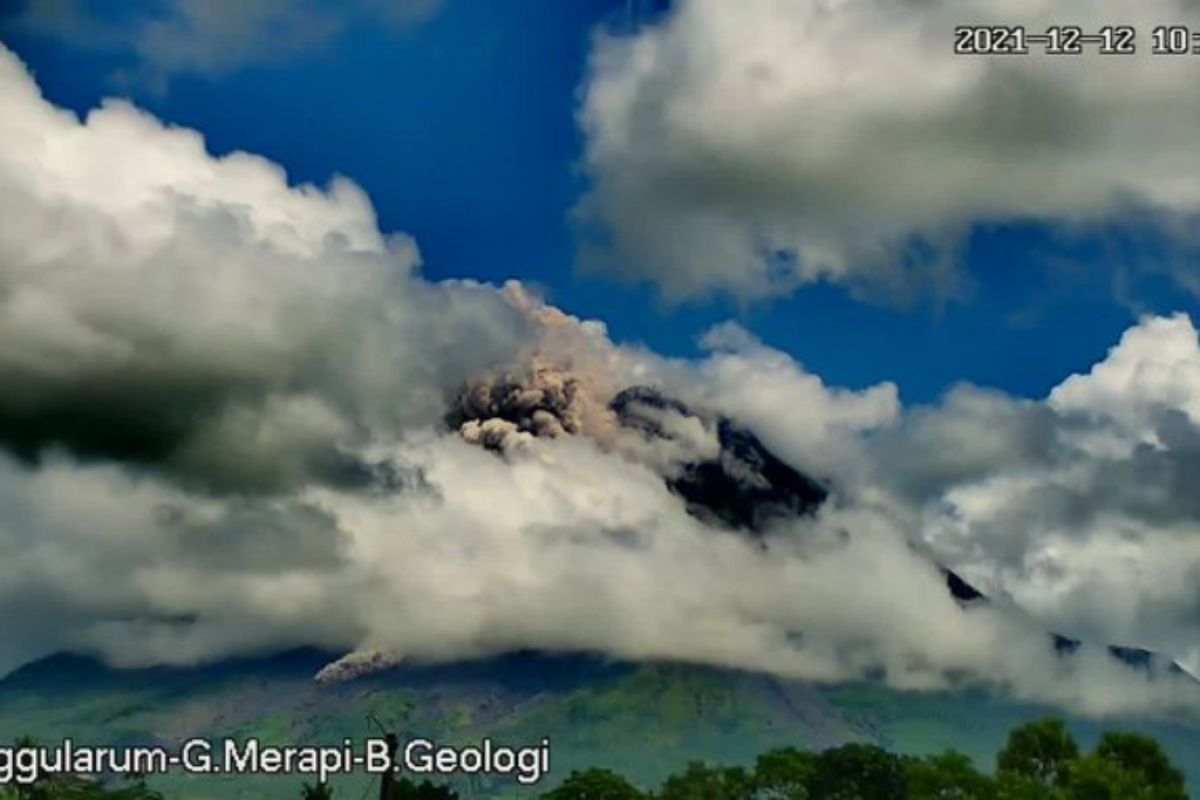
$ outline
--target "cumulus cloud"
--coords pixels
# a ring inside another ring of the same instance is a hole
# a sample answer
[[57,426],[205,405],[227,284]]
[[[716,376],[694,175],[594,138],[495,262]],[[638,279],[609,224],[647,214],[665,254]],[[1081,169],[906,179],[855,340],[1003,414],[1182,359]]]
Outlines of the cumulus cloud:
[[[612,344],[600,323],[577,320],[532,298],[521,289],[423,281],[411,239],[379,233],[369,201],[347,180],[321,189],[290,186],[279,167],[246,153],[213,159],[196,132],[172,128],[124,103],[109,103],[80,120],[47,104],[17,59],[0,50],[0,408],[0,669],[61,647],[96,652],[118,665],[185,664],[303,644],[416,659],[452,659],[532,647],[718,664],[813,680],[877,678],[911,689],[981,684],[1095,713],[1160,709],[1191,702],[1178,682],[1146,680],[1091,646],[1068,660],[1049,647],[1047,624],[1103,644],[1136,630],[1146,642],[1179,654],[1199,622],[1184,582],[1194,554],[1185,490],[1194,437],[1189,376],[1200,356],[1187,320],[1147,320],[1103,363],[1038,404],[965,388],[940,406],[905,414],[890,383],[855,392],[830,387],[787,357],[729,325],[708,336],[709,356],[686,362]],[[832,482],[832,495],[817,513],[772,519],[757,540],[696,516],[663,477],[673,461],[712,456],[715,414],[743,421],[778,455]],[[670,404],[637,412],[668,436],[631,445],[609,414],[617,390],[650,383],[708,413],[689,414]],[[452,426],[483,418],[505,420],[531,441],[498,454],[469,442]],[[964,608],[947,593],[936,560],[967,568],[1003,601]],[[1136,563],[1144,576],[1107,596],[1109,616],[1079,607],[1125,563]],[[1148,471],[1162,478],[1166,504],[1134,480]],[[1046,476],[1046,501],[1019,492]],[[1011,520],[997,510],[1008,498],[1019,505]]]
[[1200,475],[1200,417],[1196,414],[1200,353],[1196,330],[1188,316],[1144,318],[1089,372],[1068,377],[1042,401],[1022,401],[970,387],[957,388],[940,405],[912,414],[878,446],[875,464],[880,480],[920,513],[922,538],[938,557],[993,597],[1005,598],[1064,634],[1140,646],[1176,654],[1195,671],[1200,660],[1200,508],[1191,489]]
[[133,54],[137,61],[136,72],[126,77],[149,81],[152,87],[162,89],[171,77],[183,74],[215,77],[246,66],[276,63],[329,46],[355,22],[382,23],[401,30],[425,19],[439,6],[441,0],[355,0],[338,4],[319,0],[260,0],[252,3],[208,2],[201,0],[157,0],[129,13],[116,15],[99,13],[97,5],[75,0],[26,0],[9,23],[15,28],[55,37],[78,47]]
[[[585,166],[595,186],[579,207],[585,263],[632,278],[652,280],[674,299],[724,291],[747,299],[785,292],[812,281],[833,281],[861,290],[904,296],[930,284],[943,293],[955,291],[954,254],[965,232],[976,223],[1032,220],[1068,224],[1109,221],[1137,208],[1171,227],[1200,210],[1200,163],[1192,137],[1200,117],[1194,86],[1200,77],[1200,61],[1150,55],[1150,30],[1159,24],[1200,24],[1200,5],[1182,0],[1155,0],[1133,4],[1111,0],[930,0],[921,3],[878,0],[683,0],[665,19],[630,36],[602,35],[596,40],[579,116],[586,139]],[[963,24],[1024,24],[1032,31],[1067,22],[1136,24],[1142,38],[1133,56],[1079,55],[975,56],[954,54],[954,27]]]
[[373,433],[440,418],[449,389],[500,359],[512,357],[528,326],[524,316],[493,289],[462,283],[429,284],[416,275],[417,251],[410,237],[380,235],[369,199],[351,182],[337,177],[327,190],[289,186],[279,166],[245,152],[213,159],[196,132],[169,127],[126,103],[108,102],[81,121],[43,101],[29,75],[9,52],[0,51],[0,264],[0,426],[0,444],[29,459],[55,445],[77,455],[155,465],[213,488],[279,487],[314,474],[353,481],[361,469],[342,448]]
[[21,628],[24,614],[5,615],[7,653],[34,653],[56,645],[97,651],[118,665],[189,664],[229,653],[258,652],[300,643],[417,659],[457,659],[521,648],[598,651],[630,658],[666,658],[766,671],[823,682],[883,676],[895,686],[923,689],[982,682],[1005,686],[1020,696],[1096,713],[1156,710],[1187,702],[1186,686],[1144,682],[1096,649],[1068,662],[1056,656],[1041,628],[988,605],[965,610],[949,597],[934,564],[907,545],[884,510],[861,506],[787,524],[765,547],[714,530],[684,514],[653,472],[605,454],[586,438],[541,441],[538,452],[509,463],[447,435],[408,442],[393,458],[413,459],[437,492],[368,493],[321,489],[280,500],[219,503],[109,467],[53,463],[34,473],[4,463],[5,549],[0,607],[45,609],[38,629]]
[[852,484],[853,472],[861,468],[861,438],[871,432],[892,426],[900,416],[899,388],[887,381],[858,392],[831,387],[785,353],[769,348],[734,323],[727,323],[710,330],[700,342],[710,355],[698,365],[697,373],[678,388],[681,393],[695,392],[697,403],[717,409],[751,426],[775,452],[810,474],[839,479],[842,485]]

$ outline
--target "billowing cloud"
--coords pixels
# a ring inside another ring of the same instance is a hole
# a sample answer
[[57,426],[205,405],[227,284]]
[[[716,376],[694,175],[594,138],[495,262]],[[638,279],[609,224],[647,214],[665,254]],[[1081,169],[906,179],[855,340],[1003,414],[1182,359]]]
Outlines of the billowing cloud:
[[698,374],[679,386],[680,393],[697,392],[696,402],[721,410],[751,426],[773,449],[806,472],[828,478],[838,478],[843,485],[852,480],[852,472],[861,466],[860,435],[892,425],[900,415],[899,389],[892,383],[883,382],[858,393],[829,386],[785,353],[767,347],[736,325],[728,322],[709,331],[701,342],[711,355],[698,366]]
[[136,72],[126,77],[151,81],[151,87],[162,89],[175,74],[218,76],[245,66],[276,63],[327,47],[356,22],[384,23],[399,30],[424,20],[437,8],[441,0],[353,0],[336,4],[319,0],[260,0],[252,3],[208,2],[204,0],[156,0],[117,16],[97,12],[97,6],[78,0],[26,0],[9,23],[16,28],[54,37],[81,48],[130,53],[137,59]]
[[[955,290],[955,250],[972,224],[1029,220],[1067,224],[1112,220],[1138,208],[1171,227],[1200,210],[1200,161],[1192,135],[1200,121],[1200,61],[1150,54],[1152,28],[1162,24],[1200,24],[1200,5],[1182,0],[1154,0],[1132,4],[1115,0],[928,0],[920,3],[885,0],[683,0],[662,21],[631,35],[597,38],[579,116],[586,136],[585,166],[595,186],[579,207],[585,262],[634,279],[649,279],[674,298],[725,292],[752,299],[824,279],[871,292],[907,293],[932,283],[942,293]],[[954,27],[965,24],[1023,24],[1033,33],[1055,24],[1128,24],[1140,31],[1137,55],[1046,56],[1034,45],[1029,55],[974,56],[954,53]]]
[[1192,488],[1200,477],[1200,415],[1196,414],[1200,372],[1200,343],[1190,318],[1148,317],[1129,330],[1101,363],[1060,383],[1042,402],[1023,401],[965,386],[955,390],[940,405],[913,414],[879,446],[874,462],[880,479],[920,513],[922,538],[939,557],[993,597],[1004,598],[1064,633],[1089,639],[1098,638],[1175,653],[1194,669],[1200,665],[1200,508]]
[[[279,167],[249,154],[210,157],[196,132],[172,128],[124,103],[109,103],[82,121],[49,105],[14,56],[0,50],[0,485],[0,668],[60,648],[86,649],[119,664],[185,664],[303,644],[407,658],[460,658],[520,648],[582,650],[758,669],[815,681],[873,677],[914,689],[979,683],[1087,711],[1153,710],[1191,702],[1176,682],[1148,681],[1092,647],[1067,660],[1048,646],[1047,625],[1099,642],[1146,643],[1178,654],[1200,624],[1184,584],[1194,550],[1184,482],[1193,434],[1188,371],[1200,356],[1187,320],[1150,320],[1130,333],[1108,360],[1039,404],[966,388],[939,406],[905,414],[890,383],[855,392],[834,388],[732,325],[710,333],[706,358],[683,362],[612,344],[602,324],[574,319],[533,299],[521,288],[424,281],[411,239],[379,233],[369,201],[347,180],[323,189],[290,186]],[[757,480],[752,464],[726,459],[711,422],[721,414],[749,426],[780,457],[830,483],[830,498],[814,513],[774,517],[754,539],[695,513],[665,478],[685,460],[719,458],[725,471]],[[622,433],[610,407],[619,389],[650,384],[684,402],[636,412],[666,435],[654,439]],[[996,512],[995,486],[1013,492],[1047,475],[1059,515],[1041,537],[1032,498],[1015,494],[1013,520]],[[936,560],[972,571],[998,600],[964,609],[947,593]],[[1115,563],[1136,563],[1145,576],[1108,596],[1108,616],[1060,599],[1103,590]],[[504,419],[529,438],[501,453],[472,445],[468,422]],[[1165,504],[1133,482],[1145,469],[1164,478]],[[1143,381],[1146,359],[1160,358],[1161,388]],[[1070,564],[1054,564],[1052,545],[1084,553]]]
[[886,509],[859,506],[779,529],[767,548],[711,528],[687,516],[653,473],[602,453],[586,438],[541,441],[538,452],[509,463],[452,437],[438,436],[410,442],[392,456],[414,460],[435,492],[358,492],[315,490],[281,500],[215,502],[112,468],[53,463],[34,473],[4,464],[5,550],[0,606],[44,609],[37,629],[21,628],[25,615],[4,616],[8,652],[37,652],[51,644],[98,651],[117,664],[195,663],[228,653],[265,651],[301,642],[422,659],[461,658],[520,648],[600,651],[631,658],[667,658],[769,671],[786,676],[825,681],[884,675],[894,685],[918,689],[984,681],[1005,686],[1021,696],[1089,711],[1152,710],[1187,699],[1178,686],[1145,683],[1097,649],[1069,662],[1057,657],[1039,626],[987,606],[964,610],[949,597],[933,563],[905,544]]
[[315,473],[353,481],[359,468],[341,447],[376,432],[441,418],[445,392],[498,359],[512,357],[527,326],[523,316],[494,290],[462,283],[429,284],[416,276],[417,250],[409,236],[381,236],[370,203],[358,187],[338,177],[325,192],[310,186],[291,187],[279,166],[243,152],[212,159],[195,131],[170,128],[126,103],[111,102],[80,120],[43,102],[31,78],[11,54],[0,50],[0,273],[0,385],[0,444],[30,459],[50,445],[78,455],[157,465],[211,487],[279,486]]

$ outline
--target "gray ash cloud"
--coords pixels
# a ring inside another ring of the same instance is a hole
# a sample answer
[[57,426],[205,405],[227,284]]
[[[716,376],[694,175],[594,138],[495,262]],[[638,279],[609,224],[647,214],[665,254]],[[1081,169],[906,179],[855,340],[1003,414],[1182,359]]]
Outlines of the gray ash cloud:
[[[621,390],[608,403],[618,434],[608,436],[607,443],[626,441],[623,453],[644,456],[650,451],[674,450],[661,476],[669,489],[685,503],[688,514],[705,523],[761,536],[774,523],[814,514],[829,497],[829,488],[791,466],[771,452],[754,433],[727,416],[698,410],[652,386],[637,385]],[[540,361],[526,369],[505,371],[498,377],[468,383],[455,398],[446,421],[470,442],[506,455],[540,437],[587,434],[581,409],[594,404],[594,398],[586,398],[585,379]],[[1176,662],[1149,649],[1110,644],[1102,646],[1115,661],[1151,676],[1192,679]],[[955,571],[938,566],[948,594],[965,609],[990,604],[989,598]],[[1064,658],[1075,657],[1086,644],[1080,640],[1050,632],[1046,648]],[[630,436],[639,438],[651,447],[629,448]],[[323,679],[342,672],[338,662]],[[715,449],[700,442],[711,436]]]
[[[962,391],[928,412],[905,412],[894,384],[840,390],[732,324],[717,327],[700,342],[709,355],[687,361],[612,342],[601,322],[574,319],[520,289],[422,280],[414,242],[380,232],[368,198],[346,180],[323,189],[289,186],[282,168],[246,152],[212,157],[197,132],[166,125],[127,103],[111,102],[80,119],[47,103],[18,59],[0,47],[0,430],[0,670],[56,649],[88,650],[120,665],[185,664],[303,644],[410,659],[455,660],[526,648],[703,663],[827,682],[881,676],[899,688],[936,689],[966,681],[1097,713],[1194,705],[1194,697],[1143,680],[1086,645],[1067,660],[1046,645],[1046,630],[1088,641],[1137,643],[1199,663],[1193,593],[1199,556],[1185,492],[1200,414],[1200,348],[1188,319],[1141,323],[1091,375],[1068,379],[1044,402]],[[951,568],[994,601],[956,603],[935,563]],[[1074,514],[1076,496],[1103,499],[1105,515]],[[1054,448],[1026,447],[1032,433],[1054,433]],[[1156,501],[1157,486],[1179,505]]]
[[504,371],[494,377],[477,379],[465,385],[451,401],[451,407],[445,418],[448,425],[462,434],[467,440],[495,450],[505,451],[532,437],[552,437],[583,432],[590,414],[582,379],[566,370],[537,360],[526,367]]
[[755,434],[726,416],[699,411],[651,386],[630,386],[604,402],[590,393],[587,378],[539,360],[524,368],[506,370],[497,376],[470,382],[454,397],[445,421],[468,441],[505,454],[543,436],[588,435],[632,459],[648,463],[661,473],[669,489],[684,501],[689,514],[707,523],[761,533],[774,521],[811,513],[828,497],[828,489],[774,455]]

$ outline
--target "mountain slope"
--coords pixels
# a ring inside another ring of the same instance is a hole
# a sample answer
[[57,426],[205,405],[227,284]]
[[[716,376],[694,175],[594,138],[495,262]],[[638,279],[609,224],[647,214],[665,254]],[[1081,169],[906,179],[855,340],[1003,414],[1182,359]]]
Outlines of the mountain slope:
[[[611,766],[650,786],[690,759],[746,763],[762,750],[782,744],[821,748],[850,740],[874,741],[904,752],[929,752],[952,747],[968,752],[986,767],[1012,725],[1051,712],[979,692],[908,694],[873,685],[818,687],[759,675],[674,664],[631,664],[584,656],[551,656],[527,653],[456,665],[398,667],[345,683],[317,684],[311,677],[331,654],[301,650],[269,658],[237,661],[191,669],[111,670],[87,658],[60,655],[26,666],[0,681],[0,739],[29,734],[46,743],[68,736],[95,743],[174,743],[191,736],[254,736],[273,743],[334,743],[373,734],[367,720],[371,715],[403,736],[421,735],[448,742],[471,742],[488,735],[511,745],[551,738],[553,774],[560,777],[576,767]],[[302,777],[203,779],[173,775],[159,783],[173,798],[296,797]],[[1095,723],[1075,720],[1071,724],[1086,743],[1103,728],[1120,727],[1147,731],[1161,740],[1195,786],[1200,785],[1200,721]],[[462,787],[483,797],[514,793],[514,784],[477,782]],[[358,797],[368,788],[364,778],[336,781],[339,797]]]

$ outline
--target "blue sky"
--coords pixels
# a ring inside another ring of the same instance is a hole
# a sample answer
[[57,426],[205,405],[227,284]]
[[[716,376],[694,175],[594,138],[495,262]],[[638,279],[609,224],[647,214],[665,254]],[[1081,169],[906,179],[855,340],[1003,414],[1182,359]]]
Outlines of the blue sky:
[[[284,164],[292,180],[324,183],[333,173],[345,174],[367,189],[385,230],[403,230],[417,237],[429,278],[469,277],[496,282],[514,277],[542,286],[549,299],[574,314],[606,320],[615,339],[678,355],[695,354],[696,338],[715,323],[734,317],[769,344],[786,350],[833,384],[860,387],[885,379],[897,381],[905,402],[929,402],[957,381],[967,381],[1039,397],[1066,375],[1099,360],[1140,312],[1196,311],[1196,298],[1145,266],[1170,255],[1170,248],[1150,233],[1132,245],[1128,235],[1093,229],[1068,234],[1040,223],[1002,223],[974,229],[961,256],[969,291],[948,303],[925,298],[907,306],[854,299],[841,287],[813,284],[785,297],[747,303],[720,296],[669,304],[652,287],[579,272],[571,210],[589,184],[579,165],[583,148],[576,113],[592,35],[598,26],[621,24],[626,17],[624,0],[522,0],[502,3],[446,0],[419,21],[400,27],[360,19],[324,45],[265,63],[249,63],[213,72],[183,72],[162,83],[136,78],[141,56],[118,43],[93,41],[14,24],[11,10],[0,35],[32,69],[50,101],[83,112],[108,95],[126,96],[165,120],[204,132],[211,151],[249,150]],[[114,27],[139,13],[126,8]]]
[[[0,670],[63,647],[99,652],[124,664],[180,663],[298,645],[456,656],[513,647],[582,649],[828,678],[885,674],[903,686],[938,686],[948,674],[1101,713],[1147,702],[1088,669],[1064,672],[1045,633],[1152,648],[1200,670],[1196,483],[1200,434],[1200,343],[1195,322],[1200,244],[1200,59],[1162,56],[960,57],[951,46],[963,0],[679,0],[674,4],[617,0],[256,0],[252,4],[202,0],[22,0],[0,12],[0,382],[0,494],[0,565],[13,577],[0,609],[42,608],[40,617],[0,612]],[[810,519],[779,519],[780,548],[742,543],[694,516],[670,489],[677,468],[719,452],[707,414],[721,414],[751,430],[783,460],[829,484],[836,499]],[[1067,10],[1090,25],[1126,14],[1142,33],[1175,14],[1200,31],[1200,8],[1177,0],[979,0],[970,7],[1007,24],[1049,25]],[[530,282],[569,313],[606,322],[616,341],[689,357],[707,329],[731,319],[807,367],[722,326],[712,355],[668,369],[654,353],[611,343],[545,309],[453,278]],[[644,383],[701,410],[658,443],[614,419],[615,392]],[[943,589],[934,561],[1003,602],[968,617]],[[385,242],[378,229],[410,233],[423,250],[423,278],[404,239]],[[85,112],[108,96],[129,97],[79,124],[59,107]],[[1010,602],[1038,624],[1016,631],[1003,610]]]

